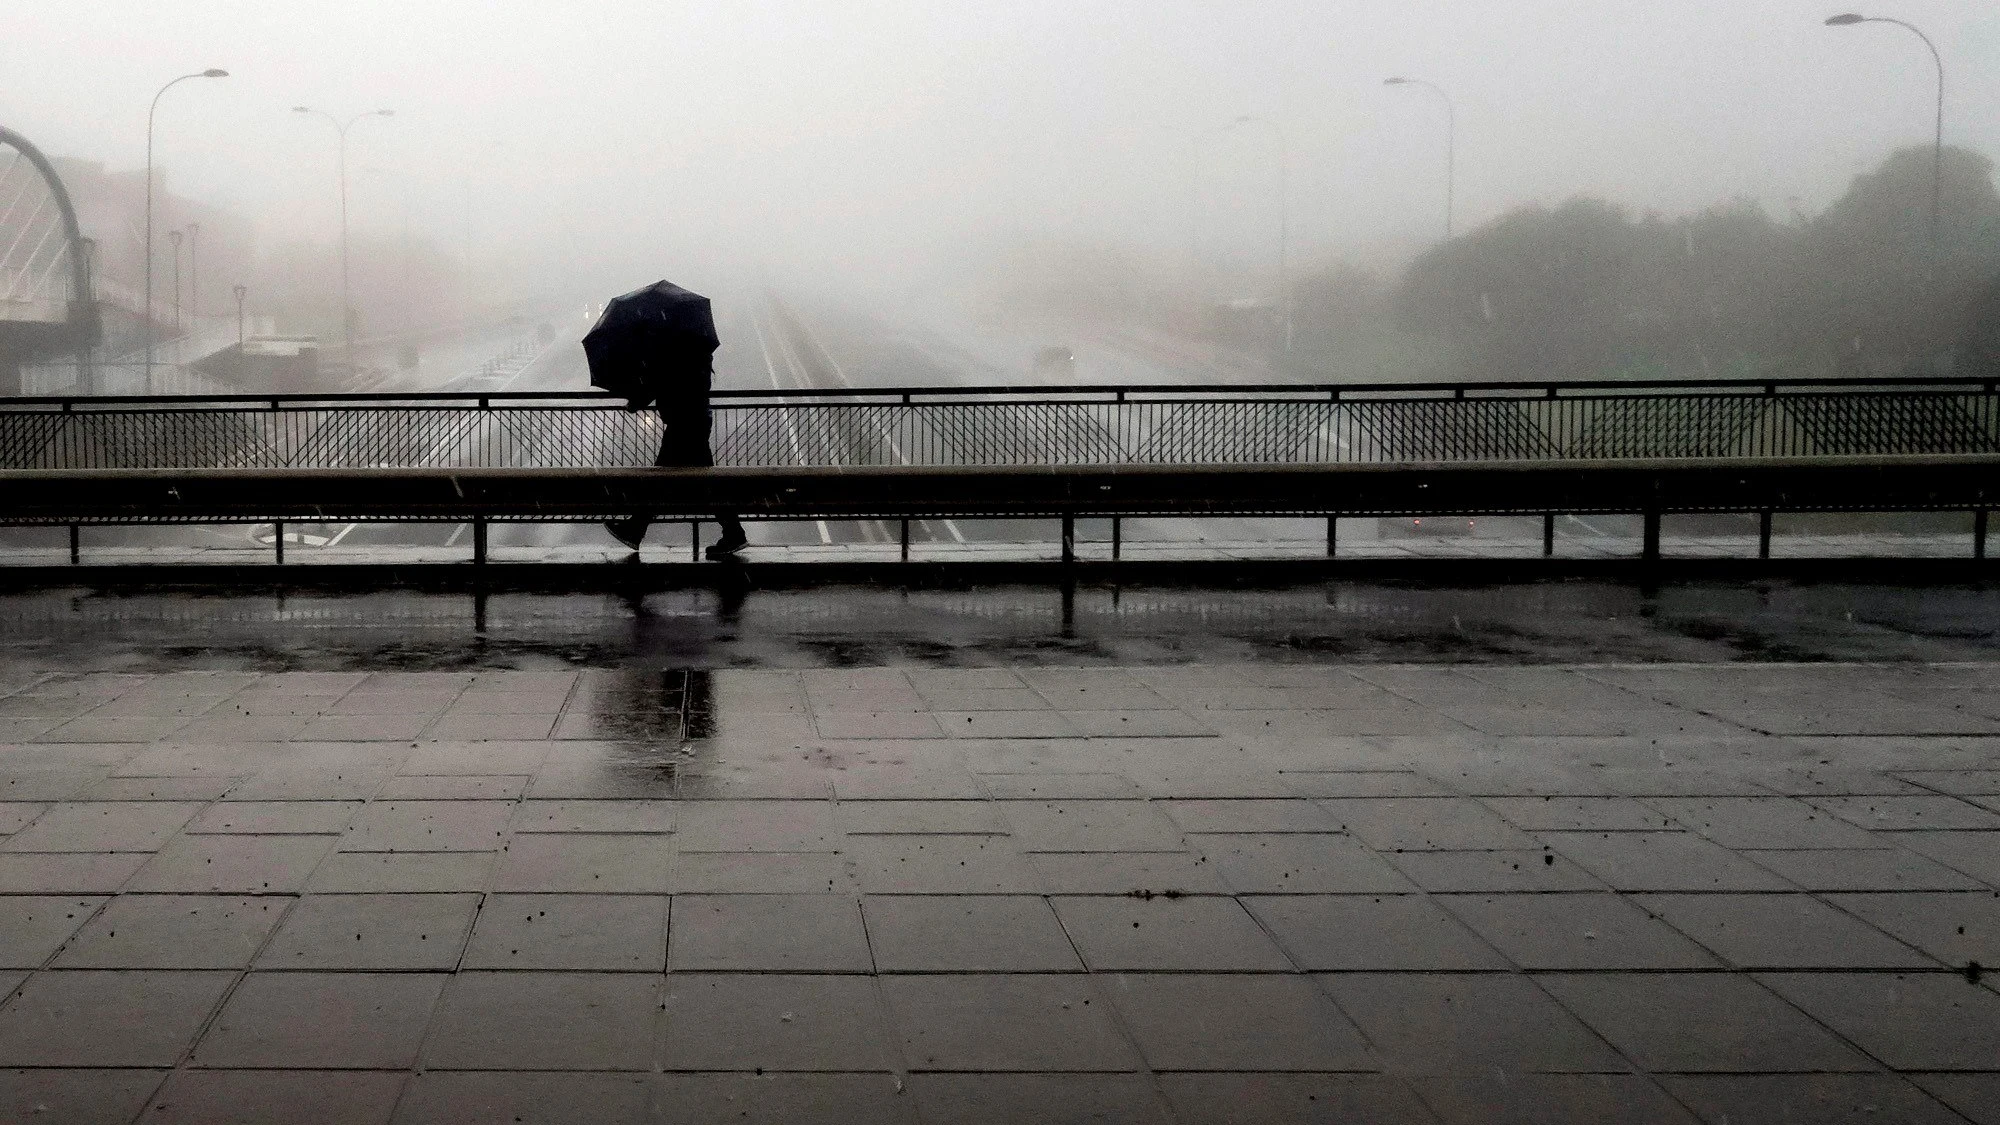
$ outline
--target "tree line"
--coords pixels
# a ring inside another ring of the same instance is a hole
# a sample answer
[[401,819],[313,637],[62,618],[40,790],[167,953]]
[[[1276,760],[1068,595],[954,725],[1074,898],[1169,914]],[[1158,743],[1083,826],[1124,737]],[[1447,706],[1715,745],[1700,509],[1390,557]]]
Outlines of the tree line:
[[1418,256],[1390,296],[1390,314],[1402,330],[1443,341],[1458,376],[1483,379],[1824,376],[1965,373],[2000,375],[2000,200],[1989,159],[1961,148],[1943,150],[1938,213],[1933,224],[1933,150],[1928,146],[1895,152],[1819,215],[1774,217],[1753,201],[1737,200],[1685,217],[1636,216],[1603,200],[1580,198],[1555,207],[1525,206]]

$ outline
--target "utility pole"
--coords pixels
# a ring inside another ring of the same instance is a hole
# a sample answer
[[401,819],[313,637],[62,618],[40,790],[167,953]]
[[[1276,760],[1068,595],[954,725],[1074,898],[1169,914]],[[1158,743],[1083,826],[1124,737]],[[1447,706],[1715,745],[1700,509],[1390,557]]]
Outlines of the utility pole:
[[245,341],[245,301],[247,294],[247,287],[239,283],[232,288],[236,302],[237,310],[239,356],[242,351]]

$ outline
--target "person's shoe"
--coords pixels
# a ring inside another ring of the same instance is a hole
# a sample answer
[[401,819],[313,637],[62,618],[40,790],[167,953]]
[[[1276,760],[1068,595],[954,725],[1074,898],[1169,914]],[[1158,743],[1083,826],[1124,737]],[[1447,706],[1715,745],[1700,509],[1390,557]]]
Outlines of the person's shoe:
[[718,561],[733,558],[747,546],[747,538],[725,538],[708,547],[705,552],[706,557],[712,561]]
[[635,552],[639,550],[646,531],[645,527],[637,525],[635,520],[606,521],[605,526],[612,536],[622,544]]

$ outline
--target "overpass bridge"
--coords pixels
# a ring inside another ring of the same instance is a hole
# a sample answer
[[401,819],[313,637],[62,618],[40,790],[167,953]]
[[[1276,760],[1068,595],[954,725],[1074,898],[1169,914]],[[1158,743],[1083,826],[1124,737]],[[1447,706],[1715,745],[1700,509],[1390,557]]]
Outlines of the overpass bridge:
[[0,400],[0,525],[94,525],[316,521],[456,522],[472,526],[473,559],[483,561],[489,524],[588,522],[643,509],[696,526],[732,510],[758,520],[870,519],[900,525],[905,559],[911,520],[1060,519],[1065,559],[1072,557],[1076,519],[1110,520],[1115,558],[1121,520],[1162,516],[1258,515],[1325,519],[1329,555],[1341,517],[1459,514],[1541,516],[1548,552],[1556,515],[1630,513],[1644,520],[1643,556],[1658,556],[1661,517],[1682,512],[1757,514],[1766,554],[1773,515],[1792,512],[1960,512],[1974,517],[1973,555],[1983,555],[1986,511],[2000,503],[2000,392],[1979,379],[1342,385],[842,388],[715,392],[714,472],[650,470],[659,421],[595,392],[24,398]]

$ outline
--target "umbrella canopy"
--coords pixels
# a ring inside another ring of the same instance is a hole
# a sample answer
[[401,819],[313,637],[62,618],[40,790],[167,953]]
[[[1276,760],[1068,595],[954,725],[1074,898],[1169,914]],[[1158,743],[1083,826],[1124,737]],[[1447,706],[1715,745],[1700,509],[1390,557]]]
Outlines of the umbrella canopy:
[[709,299],[664,280],[612,299],[582,342],[590,368],[592,385],[641,404],[673,391],[677,382],[699,383],[702,394],[706,394],[712,353],[719,347]]

